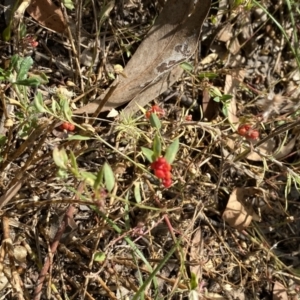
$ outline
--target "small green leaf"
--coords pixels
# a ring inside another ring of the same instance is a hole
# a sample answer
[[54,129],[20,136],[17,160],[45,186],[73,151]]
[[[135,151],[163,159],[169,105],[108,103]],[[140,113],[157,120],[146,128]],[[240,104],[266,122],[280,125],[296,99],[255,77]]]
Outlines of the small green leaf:
[[64,169],[59,169],[57,172],[57,177],[61,178],[62,179],[67,179],[68,177],[68,172]]
[[165,158],[169,164],[172,164],[175,159],[177,153],[179,148],[179,139],[175,139],[172,144],[168,147],[166,151]]
[[13,55],[11,58],[9,68],[9,70],[16,69],[18,64],[19,58],[19,56],[17,55]]
[[202,73],[201,73],[197,76],[201,79],[207,78],[210,79],[214,79],[219,76],[215,73],[209,72],[204,72]]
[[211,95],[214,96],[222,97],[222,94],[219,89],[215,87],[211,87],[210,90]]
[[103,262],[106,258],[106,257],[105,253],[98,251],[100,252],[96,252],[94,255],[94,261],[99,262]]
[[150,163],[152,163],[154,159],[153,160],[153,156],[154,152],[150,149],[143,147],[141,147],[142,152],[143,154]]
[[59,168],[63,169],[67,169],[68,158],[64,148],[63,147],[60,151],[56,146],[53,151],[53,159],[55,163]]
[[59,107],[57,101],[56,102],[53,98],[52,101],[51,105],[52,111],[54,114],[55,116],[57,113],[57,108]]
[[[20,68],[16,70],[17,72],[17,81],[22,81],[26,79],[28,75],[28,72],[31,67],[33,64],[33,59],[30,57],[32,56],[28,56],[24,58],[19,57],[19,61],[17,62],[20,62],[19,67]],[[22,84],[25,85],[27,84]]]
[[180,67],[184,70],[190,72],[193,70],[193,66],[190,64],[186,62],[182,63],[181,62]]
[[34,99],[34,104],[37,110],[42,113],[45,112],[47,112],[47,110],[45,109],[43,100],[42,95],[39,91],[35,96]]
[[95,179],[94,185],[93,187],[96,192],[101,186],[103,182],[104,172],[104,168],[101,168],[98,172],[96,176],[96,181]]
[[68,100],[66,99],[61,99],[60,104],[62,108],[63,113],[67,120],[71,123],[73,123],[72,116],[72,112],[69,106]]
[[111,192],[113,190],[115,183],[115,179],[114,174],[109,164],[108,163],[104,163],[103,167],[104,175],[105,185],[108,191]]
[[68,140],[78,140],[82,141],[86,140],[90,140],[92,138],[88,137],[79,135],[71,135],[73,136],[70,136],[69,135]]
[[223,113],[225,117],[228,117],[228,106],[225,104],[223,104],[222,110],[222,114]]
[[14,84],[26,86],[29,86],[36,87],[40,85],[40,81],[36,78],[30,78],[22,80],[17,80]]
[[198,282],[196,274],[195,275],[192,271],[191,273],[190,286],[191,290],[193,290],[197,288],[198,286]]
[[231,95],[226,95],[228,94],[224,95],[223,95],[220,100],[225,102],[226,101],[232,99],[233,96]]
[[79,174],[78,169],[78,167],[75,155],[74,155],[73,151],[70,151],[70,155],[71,167],[74,169],[71,171],[77,175]]
[[19,25],[19,33],[20,39],[23,39],[26,35],[27,31],[27,27],[26,26],[22,21]]
[[218,103],[220,102],[220,97],[214,97],[213,100],[214,101]]
[[64,6],[68,9],[73,10],[74,9],[74,5],[72,0],[64,0],[62,1]]
[[11,27],[10,25],[6,27],[2,33],[2,37],[4,41],[8,42],[10,40],[11,36]]
[[88,184],[91,186],[95,186],[94,185],[96,179],[96,176],[92,173],[84,171],[81,171],[80,174],[81,176],[87,183]]
[[137,203],[141,203],[142,200],[140,190],[140,185],[138,182],[134,184],[134,196]]
[[7,139],[7,137],[1,134],[0,135],[0,146],[4,145]]
[[151,126],[158,129],[158,131],[161,127],[161,122],[158,117],[155,113],[151,113],[150,118],[150,122]]
[[153,152],[154,158],[158,158],[161,154],[161,142],[159,137],[156,133],[153,143]]
[[30,73],[29,79],[33,78],[37,80],[39,83],[40,84],[47,84],[49,82],[48,78],[46,74],[42,72],[37,73],[31,74]]

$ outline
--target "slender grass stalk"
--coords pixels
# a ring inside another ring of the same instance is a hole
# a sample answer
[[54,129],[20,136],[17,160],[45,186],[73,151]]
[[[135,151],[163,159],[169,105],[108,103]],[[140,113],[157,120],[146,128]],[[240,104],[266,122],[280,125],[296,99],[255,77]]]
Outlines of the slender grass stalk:
[[[289,38],[286,32],[282,26],[272,15],[263,5],[255,0],[253,0],[253,3],[262,9],[275,24],[279,29],[282,33],[286,40],[294,56],[299,70],[300,70],[300,58],[298,54],[298,49],[296,50],[297,47],[294,47],[291,43]],[[296,28],[294,27],[294,35],[296,35]],[[294,14],[292,12],[292,11],[290,11],[290,15]],[[295,22],[293,17],[292,25],[294,20],[294,24],[295,26]],[[288,6],[291,4],[289,2]],[[297,44],[296,43],[296,39],[295,42],[296,46]],[[289,1],[287,1],[288,4]]]

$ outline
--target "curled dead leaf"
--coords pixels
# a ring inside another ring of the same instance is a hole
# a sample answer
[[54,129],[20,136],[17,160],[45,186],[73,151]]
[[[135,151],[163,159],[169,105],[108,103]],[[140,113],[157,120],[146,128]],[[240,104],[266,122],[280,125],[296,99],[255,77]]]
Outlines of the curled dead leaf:
[[223,220],[231,226],[239,230],[243,230],[249,226],[253,218],[256,220],[259,220],[259,218],[250,205],[245,205],[245,201],[246,197],[252,196],[256,194],[261,190],[253,188],[235,188],[231,194],[225,210],[222,216]]
[[59,33],[63,33],[65,30],[67,26],[62,10],[57,6],[50,0],[32,0],[28,8],[27,7],[27,11],[31,16],[33,18],[39,23],[47,28]]

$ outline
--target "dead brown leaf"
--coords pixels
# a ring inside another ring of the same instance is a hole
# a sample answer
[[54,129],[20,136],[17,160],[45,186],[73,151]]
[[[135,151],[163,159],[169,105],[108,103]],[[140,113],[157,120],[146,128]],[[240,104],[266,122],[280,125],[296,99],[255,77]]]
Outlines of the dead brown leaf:
[[286,289],[280,282],[276,281],[274,284],[273,291],[273,295],[272,299],[275,300],[288,300],[289,298],[287,294]]
[[[272,155],[276,146],[274,139],[269,139],[269,140],[255,148],[260,152],[258,153],[253,151],[246,155],[246,158],[252,161],[263,161],[262,157],[259,153],[260,153],[267,156]],[[234,150],[235,154],[237,155],[241,153],[247,149],[241,145],[241,147],[237,149],[237,144],[232,138],[228,138],[226,144],[227,142],[227,146],[231,149]],[[259,141],[253,141],[253,145],[254,145]],[[239,139],[238,135],[235,135],[236,139]]]
[[259,219],[254,211],[251,206],[245,204],[245,198],[252,195],[254,195],[260,190],[253,188],[235,188],[231,194],[225,210],[222,216],[223,220],[231,226],[239,230],[243,230],[249,226],[252,220],[252,218]]
[[245,70],[232,70],[231,73],[226,75],[224,91],[224,94],[232,96],[228,110],[228,118],[229,120],[235,128],[236,129],[238,128],[239,124],[238,125],[239,119],[236,115],[237,111],[236,104],[236,99],[235,94],[236,96],[236,90],[239,86],[240,82],[243,82],[245,74]]
[[[268,156],[272,154],[276,146],[274,139],[270,139],[264,143],[260,145],[255,149],[257,149],[259,153],[255,152],[251,152],[245,157],[248,159],[254,161],[262,161],[263,159],[261,155],[258,153]],[[257,143],[257,141],[254,141],[253,144]]]
[[[139,108],[136,103],[140,106],[144,106],[157,96],[162,93],[178,79],[182,73],[182,69],[178,65],[192,56],[196,49],[202,25],[208,13],[211,4],[211,0],[199,1],[194,8],[194,0],[168,0],[153,26],[146,37],[124,69],[127,78],[120,77],[118,87],[112,94],[102,110],[103,111],[109,110],[131,101],[124,111],[127,114],[136,112]],[[74,113],[93,113],[99,105],[105,95],[101,95],[97,102],[91,103],[79,109]]]
[[27,11],[31,16],[33,18],[39,23],[45,27],[59,33],[63,33],[65,30],[67,26],[62,10],[57,6],[50,0],[32,0],[28,8],[27,7]]
[[216,37],[216,40],[223,41],[221,42],[226,42],[230,40],[232,37],[233,36],[232,31],[232,25],[229,23],[227,23],[218,33]]

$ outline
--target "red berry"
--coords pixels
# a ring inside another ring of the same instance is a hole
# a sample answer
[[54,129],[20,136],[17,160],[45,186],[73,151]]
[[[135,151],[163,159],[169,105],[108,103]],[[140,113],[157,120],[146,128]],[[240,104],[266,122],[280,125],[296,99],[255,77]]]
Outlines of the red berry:
[[61,130],[74,131],[75,129],[75,125],[68,122],[65,122],[60,125]]
[[163,109],[162,109],[157,105],[153,105],[152,108],[152,112],[158,113],[156,114],[159,116],[163,116],[165,113]]
[[160,165],[164,165],[168,163],[167,162],[165,158],[164,157],[160,157],[157,159],[157,163]]
[[161,179],[165,178],[165,172],[162,170],[156,169],[154,173],[155,173],[155,176]]
[[238,134],[242,136],[246,136],[248,132],[251,128],[251,125],[247,124],[242,124],[244,125],[240,125],[237,131],[238,131]]
[[145,114],[146,118],[148,118],[149,119],[152,113],[156,113],[158,117],[161,117],[165,115],[165,113],[163,109],[162,109],[157,105],[153,105],[150,110],[148,110]]
[[248,131],[246,137],[247,135],[247,138],[255,140],[258,138],[259,138],[259,132],[256,130],[252,130],[252,129]]
[[172,169],[170,164],[166,163],[164,166],[164,171],[165,171],[168,172],[166,171],[171,171],[171,169]]
[[171,177],[171,172],[165,172],[164,174],[164,178],[167,179],[171,179],[172,175]]
[[172,182],[172,180],[170,179],[164,179],[163,181],[163,185],[167,188],[171,186]]
[[69,122],[69,126],[68,130],[70,131],[74,131],[75,129],[75,125],[70,123]]
[[36,48],[38,46],[38,42],[34,40],[35,41],[33,41],[30,43],[33,48]]
[[61,130],[68,130],[68,124],[69,123],[65,122],[61,124],[60,127]]

